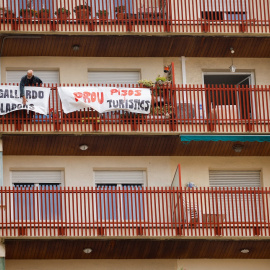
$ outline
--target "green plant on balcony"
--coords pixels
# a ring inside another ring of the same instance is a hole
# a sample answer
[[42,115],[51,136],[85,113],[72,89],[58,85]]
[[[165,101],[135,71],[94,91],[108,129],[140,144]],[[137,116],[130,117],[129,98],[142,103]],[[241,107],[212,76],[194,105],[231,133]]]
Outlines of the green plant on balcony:
[[5,15],[4,16],[4,18],[15,18],[15,14],[10,10],[6,10],[2,9],[2,12],[5,12],[1,14]]
[[96,14],[99,18],[100,19],[102,20],[107,19],[109,14],[107,10],[99,10]]
[[31,9],[21,9],[20,12],[20,16],[24,18],[30,18],[37,17],[37,12],[35,10]]
[[45,19],[44,18],[46,19],[50,17],[50,13],[49,9],[44,9],[44,8],[38,11],[40,12],[38,12],[39,18]]
[[85,4],[83,5],[79,5],[75,7],[73,11],[75,12],[76,16],[76,18],[81,19],[88,19],[91,14],[91,7]]
[[124,5],[120,5],[120,6],[115,7],[115,12],[117,12],[117,18],[120,20],[125,18],[125,7]]
[[59,8],[55,13],[55,15],[60,19],[64,19],[62,20],[68,19],[70,15],[70,11],[64,8]]
[[151,80],[139,80],[138,83],[140,86],[141,87],[152,88],[154,84]]
[[167,78],[165,77],[163,77],[159,75],[156,79],[156,84],[163,85],[167,80]]
[[171,83],[171,81],[170,81],[165,77],[159,75],[156,79],[155,86],[155,88],[153,92],[153,95],[158,96],[163,96],[163,93],[164,87],[170,87]]

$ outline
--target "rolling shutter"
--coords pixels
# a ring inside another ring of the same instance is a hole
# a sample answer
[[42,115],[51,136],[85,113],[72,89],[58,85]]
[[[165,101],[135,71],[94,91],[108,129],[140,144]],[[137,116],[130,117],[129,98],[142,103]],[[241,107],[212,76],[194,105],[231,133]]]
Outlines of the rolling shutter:
[[140,72],[138,71],[109,71],[95,72],[91,71],[89,72],[88,73],[88,80],[89,84],[137,84],[138,80],[140,80]]
[[137,184],[144,185],[145,181],[145,171],[140,170],[136,171],[107,171],[103,170],[105,171],[95,171],[94,174],[95,180],[95,184],[99,185],[100,184]]
[[19,183],[29,183],[33,184],[52,183],[62,183],[63,175],[63,171],[58,170],[54,171],[34,171],[28,170],[30,171],[12,171],[11,174],[12,184]]
[[[57,70],[36,70],[38,71],[34,71],[34,75],[38,77],[46,84],[59,84],[59,71]],[[20,83],[21,78],[26,75],[26,72],[28,71],[16,70],[8,70],[6,74],[6,82],[9,83]]]
[[[249,187],[255,187],[259,188],[261,186],[260,175],[260,171],[256,170],[256,171],[209,171],[210,179],[210,186],[214,188],[220,187],[224,187],[224,193],[212,195],[211,198],[214,202],[210,204],[214,207],[214,213],[223,214],[221,215],[226,216],[226,220],[230,222],[235,223],[259,221],[263,221],[263,214],[261,210],[262,199],[260,195],[256,195],[251,193],[240,193],[239,188],[244,190]],[[239,192],[230,193],[231,188]]]
[[213,170],[209,172],[210,187],[260,187],[261,185],[260,175],[260,171],[256,170],[257,171],[239,171]]

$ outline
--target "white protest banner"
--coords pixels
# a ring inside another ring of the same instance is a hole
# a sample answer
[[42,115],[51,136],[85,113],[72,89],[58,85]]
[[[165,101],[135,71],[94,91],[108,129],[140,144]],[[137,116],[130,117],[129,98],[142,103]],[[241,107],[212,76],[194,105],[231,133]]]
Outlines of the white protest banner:
[[0,115],[4,115],[13,111],[22,110],[28,110],[36,112],[42,114],[48,114],[48,104],[50,92],[50,88],[40,87],[24,87],[25,92],[25,96],[28,101],[25,106],[22,103],[22,98],[20,98],[20,91],[19,86],[0,85]]
[[101,113],[117,110],[123,110],[135,113],[145,114],[149,114],[150,112],[151,96],[150,89],[140,88],[126,88],[104,87],[58,87],[59,96],[62,102],[62,106],[64,113],[71,113],[71,112],[83,109],[91,108]]

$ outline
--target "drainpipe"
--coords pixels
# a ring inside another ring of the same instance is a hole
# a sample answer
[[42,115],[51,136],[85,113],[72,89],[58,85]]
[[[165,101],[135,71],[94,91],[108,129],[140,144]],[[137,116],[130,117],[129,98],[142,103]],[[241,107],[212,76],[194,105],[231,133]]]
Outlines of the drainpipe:
[[[187,85],[186,76],[186,60],[185,56],[181,56],[182,72],[182,82],[183,86],[186,86]],[[184,94],[184,98],[183,102],[186,103],[186,96],[187,94],[185,90]]]

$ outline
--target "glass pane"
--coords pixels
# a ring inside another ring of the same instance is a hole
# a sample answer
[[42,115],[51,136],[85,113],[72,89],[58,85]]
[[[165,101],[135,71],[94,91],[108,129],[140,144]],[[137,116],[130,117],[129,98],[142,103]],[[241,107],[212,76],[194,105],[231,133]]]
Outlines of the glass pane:
[[97,190],[101,192],[97,192],[97,202],[98,220],[116,220],[118,216],[117,197],[117,193],[113,191],[117,190],[117,186],[115,185],[97,185]]
[[35,206],[34,208],[35,202],[35,197],[33,192],[34,188],[34,184],[29,184],[25,183],[27,184],[14,184],[14,191],[15,189],[14,196],[14,212],[15,220],[24,221],[28,220],[27,221],[36,219],[36,216],[34,212],[35,210]]
[[123,185],[123,190],[124,190],[129,192],[124,192],[123,209],[123,218],[124,220],[128,220],[139,221],[144,220],[144,213],[143,208],[144,210],[143,200],[143,196],[141,192],[142,188],[142,185]]
[[40,187],[41,193],[39,205],[40,205],[40,216],[41,220],[61,220],[61,212],[60,201],[61,201],[59,189],[60,189],[60,184],[40,184]]

